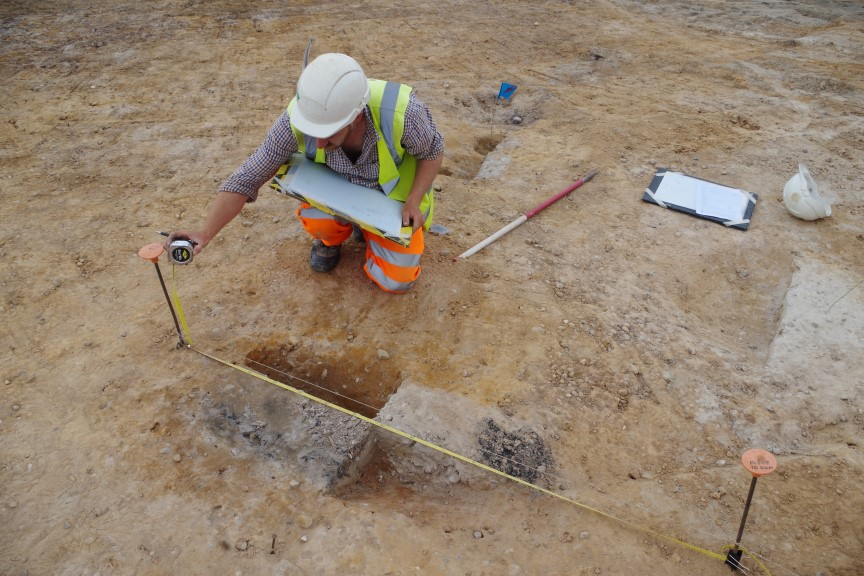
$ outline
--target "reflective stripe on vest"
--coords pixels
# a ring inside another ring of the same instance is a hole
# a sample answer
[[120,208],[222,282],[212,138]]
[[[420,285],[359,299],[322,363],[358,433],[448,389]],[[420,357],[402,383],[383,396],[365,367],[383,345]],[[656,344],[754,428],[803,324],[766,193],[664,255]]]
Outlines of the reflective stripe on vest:
[[[411,88],[406,86],[390,82],[386,82],[384,88],[380,109],[381,110],[380,131],[386,144],[391,157],[397,167],[402,164],[402,159],[399,151],[396,150],[395,142],[399,142],[401,148],[401,133],[398,138],[394,138],[394,117],[396,108],[400,95],[400,91],[403,87],[407,89],[407,94],[410,95]],[[399,125],[404,128],[404,119]]]
[[401,141],[404,130],[404,116],[411,90],[408,86],[390,82],[370,81],[370,102],[381,102],[377,107],[370,106],[374,124],[377,131],[382,137],[378,139],[379,173],[379,183],[386,194],[390,195],[398,184],[401,176],[398,168],[402,163],[404,155],[404,150],[401,145]]

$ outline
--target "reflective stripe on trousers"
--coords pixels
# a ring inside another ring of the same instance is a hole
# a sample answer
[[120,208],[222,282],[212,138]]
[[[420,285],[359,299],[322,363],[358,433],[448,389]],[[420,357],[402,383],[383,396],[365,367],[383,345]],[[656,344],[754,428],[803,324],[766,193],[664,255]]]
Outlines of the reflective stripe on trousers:
[[[425,247],[422,227],[416,231],[412,237],[410,246],[406,247],[371,233],[363,231],[367,246],[364,270],[369,278],[385,291],[393,293],[403,293],[410,289],[420,273],[420,259]],[[303,202],[296,213],[307,232],[314,238],[322,240],[325,244],[331,246],[343,243],[352,234],[352,225],[344,220],[317,209]]]
[[421,227],[413,235],[409,246],[403,246],[379,236],[363,231],[367,242],[367,259],[364,269],[369,277],[384,290],[393,293],[403,293],[410,289],[420,274],[420,258],[425,247],[423,231]]

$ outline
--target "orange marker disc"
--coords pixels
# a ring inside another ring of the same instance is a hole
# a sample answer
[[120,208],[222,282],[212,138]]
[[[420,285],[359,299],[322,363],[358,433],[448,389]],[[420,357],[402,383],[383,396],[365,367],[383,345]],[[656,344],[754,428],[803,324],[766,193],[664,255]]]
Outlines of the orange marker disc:
[[159,256],[163,253],[164,249],[161,243],[152,243],[144,246],[139,250],[138,254],[142,259],[149,260],[155,262],[157,261]]
[[777,462],[775,456],[766,450],[760,449],[750,449],[745,452],[742,457],[742,463],[745,469],[749,471],[754,477],[758,477],[769,474],[777,468]]

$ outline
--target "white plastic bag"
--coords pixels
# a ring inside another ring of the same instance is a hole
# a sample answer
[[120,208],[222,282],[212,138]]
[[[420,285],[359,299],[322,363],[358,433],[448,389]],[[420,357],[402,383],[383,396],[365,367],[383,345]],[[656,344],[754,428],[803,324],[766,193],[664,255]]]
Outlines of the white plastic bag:
[[831,203],[818,195],[817,186],[805,164],[799,164],[799,171],[787,181],[784,187],[784,205],[791,214],[799,218],[810,221],[831,216]]

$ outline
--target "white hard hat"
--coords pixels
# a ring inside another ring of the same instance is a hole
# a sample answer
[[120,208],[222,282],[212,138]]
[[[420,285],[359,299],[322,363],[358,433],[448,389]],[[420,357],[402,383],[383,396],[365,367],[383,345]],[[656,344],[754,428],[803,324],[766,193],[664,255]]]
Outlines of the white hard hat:
[[305,67],[297,82],[297,102],[291,114],[291,124],[304,134],[316,138],[328,138],[349,124],[362,112],[370,97],[370,91],[367,79],[359,64],[352,58],[344,54],[331,53],[320,55]]
[[831,207],[828,201],[819,196],[816,184],[806,166],[799,163],[799,172],[790,178],[784,186],[784,205],[792,215],[805,220],[813,220],[831,216]]

